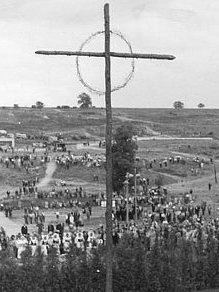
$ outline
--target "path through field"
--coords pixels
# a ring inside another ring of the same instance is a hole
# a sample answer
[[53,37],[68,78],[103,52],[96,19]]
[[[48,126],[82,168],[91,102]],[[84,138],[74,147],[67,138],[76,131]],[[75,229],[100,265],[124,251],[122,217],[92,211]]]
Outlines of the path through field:
[[54,172],[55,172],[56,168],[57,167],[55,162],[53,161],[49,161],[51,162],[47,163],[47,167],[46,171],[45,176],[38,184],[37,187],[39,188],[47,186],[51,180]]

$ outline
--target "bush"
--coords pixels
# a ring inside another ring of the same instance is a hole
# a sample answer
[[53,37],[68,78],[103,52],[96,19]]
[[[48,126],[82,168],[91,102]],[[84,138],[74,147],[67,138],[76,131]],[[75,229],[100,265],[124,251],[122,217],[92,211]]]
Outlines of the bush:
[[159,175],[155,178],[155,185],[159,187],[163,185],[164,185],[164,178],[161,174],[157,174]]

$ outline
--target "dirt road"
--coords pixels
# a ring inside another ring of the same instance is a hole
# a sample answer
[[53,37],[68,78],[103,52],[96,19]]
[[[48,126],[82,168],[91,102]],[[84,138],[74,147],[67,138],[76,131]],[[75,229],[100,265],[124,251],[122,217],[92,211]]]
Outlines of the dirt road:
[[56,168],[57,167],[55,162],[53,161],[49,161],[51,162],[47,163],[47,167],[46,171],[45,176],[37,185],[38,188],[41,188],[47,186],[51,180],[54,172],[55,172]]

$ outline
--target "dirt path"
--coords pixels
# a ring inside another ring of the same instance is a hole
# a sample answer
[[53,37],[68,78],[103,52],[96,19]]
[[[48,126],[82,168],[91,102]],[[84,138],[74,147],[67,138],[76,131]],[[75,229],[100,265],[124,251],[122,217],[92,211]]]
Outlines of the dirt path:
[[175,155],[183,156],[191,158],[199,157],[208,159],[209,161],[209,157],[206,155],[201,155],[203,154],[199,155],[194,153],[188,153],[176,151],[172,151],[172,154],[177,154]]
[[162,175],[173,179],[177,182],[174,184],[176,184],[182,181],[183,179],[183,178],[176,175],[173,175],[168,173],[156,171],[152,169],[148,169],[149,172]]
[[38,188],[44,187],[48,185],[52,178],[53,174],[55,171],[57,166],[55,162],[53,161],[49,161],[51,162],[47,163],[47,167],[46,171],[45,176],[37,185]]
[[148,134],[156,136],[161,134],[160,132],[152,130],[151,127],[150,127],[147,125],[145,124],[148,123],[152,124],[152,122],[150,121],[147,122],[147,121],[139,119],[134,119],[122,116],[120,116],[116,117],[122,121],[138,122],[144,123],[144,127],[146,128]]

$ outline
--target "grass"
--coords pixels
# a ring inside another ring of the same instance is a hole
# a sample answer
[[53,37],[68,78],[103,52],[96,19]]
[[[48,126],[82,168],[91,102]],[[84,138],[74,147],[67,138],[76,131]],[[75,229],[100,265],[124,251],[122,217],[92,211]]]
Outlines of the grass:
[[53,178],[61,179],[63,180],[70,181],[74,180],[74,178],[78,179],[82,179],[85,181],[89,182],[93,182],[94,181],[93,177],[94,175],[98,175],[100,184],[101,183],[105,183],[105,171],[104,167],[96,167],[76,166],[72,166],[68,169],[66,169],[60,166],[58,166],[53,176]]
[[7,168],[4,166],[0,165],[0,185],[7,185],[13,187],[17,187],[21,186],[21,181],[24,180],[32,180],[36,178],[36,176],[40,178],[44,177],[45,173],[45,169],[46,169],[45,165],[41,167],[36,171],[37,170],[34,170],[30,172],[26,173],[25,169],[17,170],[19,169],[10,168],[12,167]]
[[[124,115],[129,118],[147,121],[150,126],[155,130],[167,134],[174,135],[189,136],[196,135],[207,136],[211,136],[218,137],[219,135],[218,113],[219,113],[218,109],[202,109],[204,110],[196,109],[185,109],[181,110],[167,109],[123,109],[119,111]],[[115,109],[115,113],[120,110]]]
[[[75,109],[66,109],[46,108],[42,109],[22,108],[15,109],[13,108],[0,108],[0,118],[1,128],[14,132],[20,132],[29,134],[44,133],[53,133],[64,132],[68,137],[76,135],[90,137],[103,137],[105,130],[105,109],[101,108],[96,108],[87,110]],[[219,110],[215,109],[185,109],[181,110],[167,109],[137,109],[113,108],[113,127],[115,128],[123,123],[128,121],[137,126],[139,133],[146,133],[147,126],[156,131],[171,135],[188,136],[200,136],[219,137]]]

